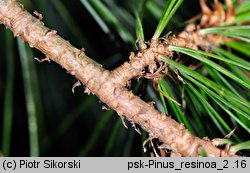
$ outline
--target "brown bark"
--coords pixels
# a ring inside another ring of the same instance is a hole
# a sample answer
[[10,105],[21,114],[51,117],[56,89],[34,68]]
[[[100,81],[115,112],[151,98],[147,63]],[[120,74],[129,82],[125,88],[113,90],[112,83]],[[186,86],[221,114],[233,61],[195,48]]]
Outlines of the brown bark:
[[[56,31],[47,28],[41,21],[41,15],[38,20],[28,12],[24,10],[21,4],[13,0],[0,0],[0,22],[12,30],[15,36],[20,36],[22,40],[28,42],[31,47],[34,47],[43,52],[49,59],[54,61],[59,64],[64,68],[72,75],[83,83],[91,93],[95,94],[99,99],[117,112],[120,116],[124,116],[130,121],[139,124],[142,128],[148,132],[151,137],[159,138],[165,144],[174,152],[179,153],[184,156],[199,156],[198,148],[204,148],[208,155],[216,157],[223,156],[229,156],[229,153],[214,146],[211,141],[197,138],[176,121],[154,109],[151,105],[145,102],[138,97],[134,95],[124,87],[129,80],[136,76],[140,76],[145,67],[156,63],[159,54],[170,55],[173,53],[169,51],[167,44],[162,44],[154,39],[149,46],[144,44],[140,54],[131,57],[131,61],[123,63],[123,65],[111,72],[102,68],[102,66],[85,55],[83,51],[76,48],[56,34]],[[178,36],[168,40],[169,43],[189,47],[197,46],[195,39],[185,37],[185,32]],[[191,31],[192,35],[197,33]]]

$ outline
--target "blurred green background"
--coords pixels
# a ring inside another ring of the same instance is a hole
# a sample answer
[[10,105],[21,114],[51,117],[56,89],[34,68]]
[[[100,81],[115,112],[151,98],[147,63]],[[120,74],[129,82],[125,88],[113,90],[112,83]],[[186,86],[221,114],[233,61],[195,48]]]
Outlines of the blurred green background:
[[[102,110],[103,105],[94,95],[89,96],[83,93],[84,87],[76,87],[74,95],[70,89],[77,80],[58,65],[52,62],[46,62],[40,63],[34,60],[34,56],[41,59],[45,56],[35,49],[31,49],[19,39],[13,37],[13,34],[2,25],[0,25],[0,136],[1,152],[6,156],[150,156],[149,152],[143,153],[142,142],[148,137],[144,131],[140,136],[129,124],[127,129],[123,126],[119,117],[111,110]],[[127,0],[123,1],[111,0],[20,0],[29,12],[37,11],[43,15],[43,21],[47,27],[57,30],[58,34],[78,48],[84,47],[87,55],[103,65],[106,69],[114,69],[127,60],[131,51],[136,51],[136,11],[143,9],[144,13],[143,24],[146,41],[151,38],[164,9],[166,0]],[[198,0],[185,1],[167,26],[166,33],[171,30],[175,33],[182,30],[185,25],[184,21],[199,13],[200,9]],[[222,132],[213,126],[212,120],[206,116],[207,112],[198,112],[205,116],[198,119],[187,117],[193,128],[193,133],[201,137],[207,136],[211,138],[224,136]],[[132,86],[134,92],[146,101],[155,101],[158,109],[163,112],[167,109],[161,101],[162,97],[154,90],[150,81],[143,79],[138,83],[133,81]],[[249,139],[249,134],[240,127],[236,129],[241,141]],[[183,121],[174,115],[181,109],[177,109],[169,113],[176,120]],[[168,83],[170,88],[176,88],[173,81]],[[177,95],[181,96],[182,87],[178,87]],[[190,99],[192,95],[187,100],[188,105],[194,104]],[[201,129],[206,119],[206,128]],[[187,110],[188,113],[192,113],[196,110]],[[202,105],[198,104],[197,109]],[[221,115],[225,114],[221,110]]]

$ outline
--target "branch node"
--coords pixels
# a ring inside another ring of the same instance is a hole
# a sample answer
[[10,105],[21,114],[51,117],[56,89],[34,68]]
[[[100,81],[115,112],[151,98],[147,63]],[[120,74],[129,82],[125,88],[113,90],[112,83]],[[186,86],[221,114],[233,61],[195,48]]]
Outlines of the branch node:
[[147,103],[149,104],[149,105],[154,108],[155,104],[155,102],[153,101],[151,101]]
[[128,129],[127,125],[126,124],[124,119],[125,119],[123,115],[119,115],[122,121],[123,126],[127,129]]
[[73,76],[77,75],[75,74],[77,73],[73,70],[70,70],[69,73]]
[[151,147],[153,148],[153,151],[156,157],[160,157],[157,152],[154,145],[152,140],[150,140]]
[[169,146],[166,144],[164,143],[159,146],[158,145],[158,149],[169,149]]
[[134,129],[137,133],[141,135],[141,133],[140,129],[136,126],[135,122],[131,121],[131,124]]
[[105,110],[111,110],[109,107],[102,105],[102,109]]
[[76,57],[79,58],[83,56],[85,56],[85,50],[86,49],[82,48],[76,53]]
[[179,131],[181,136],[183,136],[185,129],[185,127],[183,123],[180,123],[179,126],[180,131]]
[[201,138],[206,141],[210,141],[210,139],[206,136],[206,137]]
[[135,53],[134,52],[130,52],[129,60],[131,60],[135,59]]
[[79,80],[75,83],[74,84],[72,87],[72,93],[75,93],[74,89],[79,86],[81,86],[81,82]]
[[57,34],[57,31],[56,30],[52,30],[50,28],[46,34],[46,36],[52,36]]
[[34,59],[41,63],[42,62],[46,61],[50,62],[50,60],[48,56],[46,56],[46,57],[40,60],[39,58],[35,57]]
[[89,96],[91,93],[91,92],[89,88],[85,87],[84,93],[87,93]]
[[147,150],[145,146],[148,142],[157,137],[154,135],[149,135],[149,136],[143,143],[143,151],[146,152]]
[[33,13],[38,19],[40,21],[42,21],[43,17],[42,14],[41,14],[35,10]]
[[211,139],[213,140],[211,141],[213,146],[218,147],[218,146],[222,146],[224,144],[222,140],[224,139],[218,138],[213,138],[215,139]]

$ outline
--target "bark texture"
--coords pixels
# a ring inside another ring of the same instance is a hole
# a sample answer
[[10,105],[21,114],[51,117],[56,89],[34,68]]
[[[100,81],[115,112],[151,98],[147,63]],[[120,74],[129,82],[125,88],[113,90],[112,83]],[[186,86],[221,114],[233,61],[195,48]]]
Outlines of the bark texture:
[[[130,121],[139,125],[148,132],[151,137],[158,138],[170,149],[174,152],[186,156],[199,156],[199,149],[202,148],[212,157],[227,156],[234,155],[225,150],[222,150],[213,145],[211,141],[200,139],[190,133],[185,127],[169,117],[155,110],[153,106],[143,101],[137,96],[133,95],[131,91],[128,91],[125,87],[128,81],[134,77],[142,75],[145,67],[153,66],[157,63],[158,55],[167,55],[171,56],[172,52],[168,48],[169,44],[187,47],[196,48],[195,45],[207,47],[200,41],[195,29],[187,29],[176,37],[168,38],[168,44],[164,44],[156,40],[152,40],[150,46],[142,43],[140,53],[136,55],[131,54],[130,61],[125,63],[113,71],[105,70],[102,66],[85,55],[84,51],[76,48],[56,34],[56,31],[47,28],[41,20],[41,16],[35,17],[25,10],[21,4],[13,0],[0,0],[0,22],[13,31],[15,36],[20,36],[22,40],[28,42],[31,47],[34,47],[44,53],[47,58],[59,64],[82,83],[86,86],[86,92],[95,94],[99,99],[117,112],[119,116],[124,116]],[[186,33],[195,35],[195,37],[189,37],[185,36]],[[197,45],[196,41],[202,43]]]

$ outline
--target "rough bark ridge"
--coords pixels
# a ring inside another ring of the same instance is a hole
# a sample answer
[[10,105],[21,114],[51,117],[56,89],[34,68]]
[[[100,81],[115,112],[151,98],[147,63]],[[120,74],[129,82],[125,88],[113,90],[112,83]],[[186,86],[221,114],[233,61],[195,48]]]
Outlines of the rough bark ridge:
[[[184,31],[175,37],[167,38],[167,43],[164,41],[154,40],[148,45],[141,43],[140,52],[136,55],[132,53],[129,62],[125,62],[123,65],[111,72],[102,68],[103,67],[85,55],[84,51],[76,48],[56,34],[56,31],[50,29],[44,26],[43,22],[41,21],[42,17],[36,12],[37,18],[33,17],[29,12],[25,11],[21,4],[13,0],[0,0],[0,22],[13,31],[14,36],[20,36],[22,40],[28,42],[30,46],[38,49],[44,53],[47,58],[54,61],[59,64],[82,83],[86,86],[86,92],[95,94],[99,99],[117,112],[121,117],[124,116],[130,121],[139,125],[149,133],[150,137],[159,138],[169,149],[184,156],[199,156],[199,149],[204,148],[208,155],[217,157],[235,155],[228,151],[219,149],[213,145],[211,141],[197,138],[186,130],[183,125],[178,123],[169,117],[155,110],[153,106],[145,102],[133,94],[125,88],[130,79],[144,75],[143,73],[146,66],[151,73],[155,73],[157,64],[160,62],[158,55],[173,56],[168,45],[177,45],[186,47],[197,48],[196,44],[205,49],[208,47],[198,38],[201,38],[195,28],[189,27]],[[190,37],[191,33],[195,36]]]

